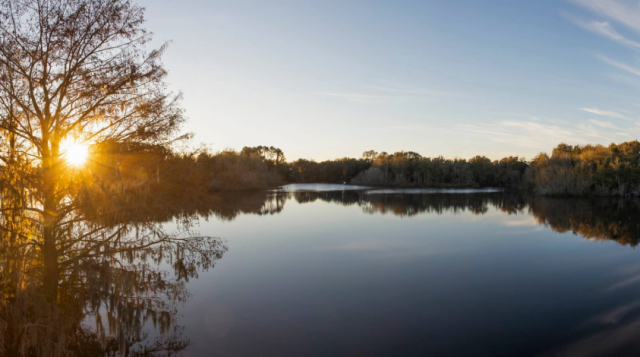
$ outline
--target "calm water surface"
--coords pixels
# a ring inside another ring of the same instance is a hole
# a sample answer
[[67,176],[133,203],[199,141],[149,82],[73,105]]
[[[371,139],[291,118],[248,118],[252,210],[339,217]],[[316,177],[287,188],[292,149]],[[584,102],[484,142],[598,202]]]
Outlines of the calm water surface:
[[198,230],[203,234],[224,238],[229,250],[213,269],[188,282],[192,298],[181,308],[179,322],[194,345],[186,351],[187,356],[563,356],[640,355],[640,253],[635,249],[639,236],[640,202],[632,200],[594,200],[531,198],[512,193],[496,191],[381,190],[337,185],[294,185],[278,191],[221,195],[218,204],[203,214]]

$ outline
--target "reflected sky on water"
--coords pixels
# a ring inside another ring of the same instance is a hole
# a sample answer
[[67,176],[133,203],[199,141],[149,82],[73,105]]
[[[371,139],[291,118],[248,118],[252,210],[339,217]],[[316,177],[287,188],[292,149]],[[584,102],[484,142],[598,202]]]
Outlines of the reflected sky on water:
[[338,186],[299,186],[273,192],[219,194],[213,205],[198,208],[201,234],[224,238],[229,249],[215,268],[187,284],[192,297],[180,311],[180,321],[193,344],[185,354],[192,356],[427,356],[511,356],[515,355],[568,356],[630,355],[640,353],[640,262],[635,247],[638,241],[640,201],[603,199],[594,200],[529,197],[510,192],[371,190],[364,189],[332,191]]

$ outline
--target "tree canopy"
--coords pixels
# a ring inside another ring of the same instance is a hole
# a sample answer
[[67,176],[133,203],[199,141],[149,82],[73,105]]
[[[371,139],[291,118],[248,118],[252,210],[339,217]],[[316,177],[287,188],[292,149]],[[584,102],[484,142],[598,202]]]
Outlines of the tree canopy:
[[[174,304],[186,298],[184,282],[197,275],[197,270],[210,268],[226,249],[219,240],[195,235],[189,228],[194,217],[182,215],[183,231],[166,233],[161,225],[144,218],[151,212],[164,212],[177,200],[174,194],[164,194],[162,190],[173,189],[175,170],[159,171],[172,167],[169,146],[180,138],[180,128],[186,119],[179,104],[180,95],[168,92],[161,57],[167,46],[148,50],[151,34],[144,27],[144,9],[127,0],[6,0],[0,2],[0,229],[0,252],[3,258],[0,274],[0,332],[2,353],[6,355],[65,356],[98,345],[98,351],[134,355],[136,350],[151,355],[183,348],[187,342],[171,334],[175,313]],[[158,344],[142,348],[140,343],[145,337],[143,326],[150,321],[171,337]],[[79,167],[67,160],[73,147],[84,146],[89,152],[89,160]],[[97,331],[85,331],[80,324],[87,314],[95,315]],[[174,268],[172,274],[160,271],[156,264],[164,261]]]

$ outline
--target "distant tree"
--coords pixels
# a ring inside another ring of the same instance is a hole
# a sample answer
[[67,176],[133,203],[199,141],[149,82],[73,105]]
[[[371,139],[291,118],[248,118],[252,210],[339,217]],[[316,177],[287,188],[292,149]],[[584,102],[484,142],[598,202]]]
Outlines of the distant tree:
[[378,152],[374,150],[370,150],[363,152],[362,157],[365,160],[371,162],[378,156]]
[[254,155],[258,156],[271,163],[275,167],[287,161],[282,150],[278,148],[271,146],[270,147],[264,146],[257,146],[255,147],[243,147],[240,155],[250,156]]

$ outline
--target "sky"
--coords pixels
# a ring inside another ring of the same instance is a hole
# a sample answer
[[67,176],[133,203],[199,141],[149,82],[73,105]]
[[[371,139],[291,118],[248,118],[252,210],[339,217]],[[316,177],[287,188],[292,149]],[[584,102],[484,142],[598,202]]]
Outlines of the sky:
[[638,139],[640,130],[640,1],[614,0],[539,0],[535,1],[419,0],[231,0],[138,0],[146,9],[147,29],[154,33],[154,47],[171,41],[162,61],[168,71],[169,90],[184,93],[183,106],[189,119],[183,130],[195,133],[192,145],[206,144],[214,151],[260,145],[281,147],[289,161],[301,158],[323,160],[344,157],[360,157],[363,151],[414,151],[423,155],[468,158],[479,154],[494,159],[512,155],[530,159],[540,152],[549,152],[560,142],[571,144],[607,144]]

